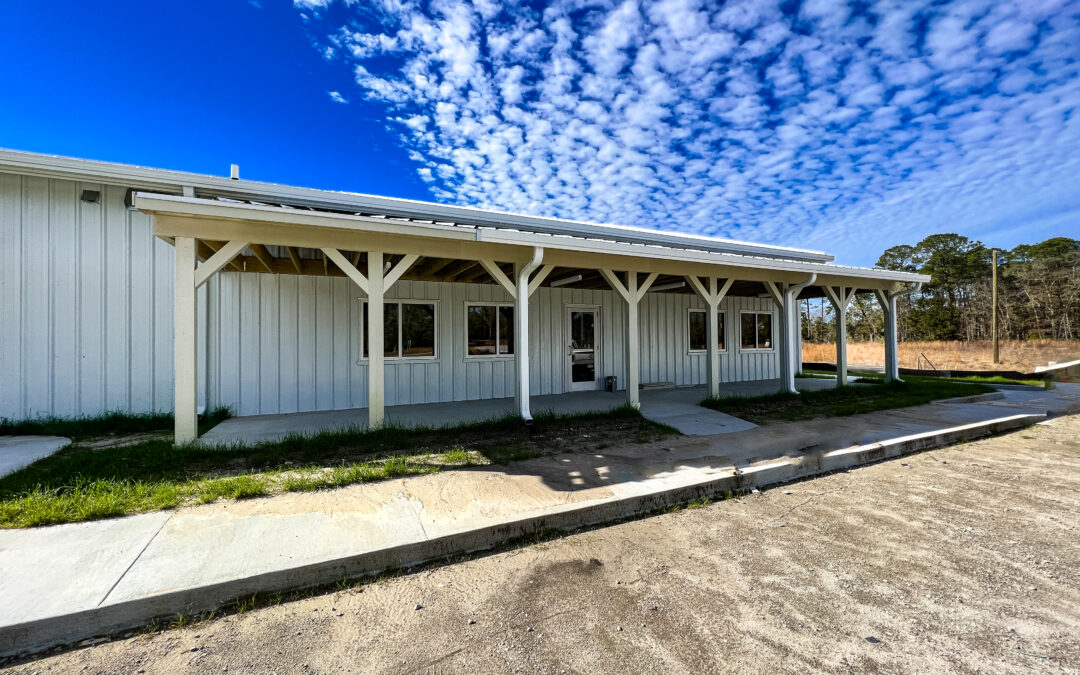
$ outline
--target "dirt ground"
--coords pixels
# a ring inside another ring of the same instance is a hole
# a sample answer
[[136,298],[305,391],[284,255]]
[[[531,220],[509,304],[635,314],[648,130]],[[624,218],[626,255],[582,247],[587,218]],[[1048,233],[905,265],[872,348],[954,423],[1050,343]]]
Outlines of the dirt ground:
[[920,454],[730,500],[599,529],[302,600],[58,654],[12,667],[15,672],[197,673],[446,672],[634,673],[643,672],[1079,672],[1080,664],[1080,416],[1072,416],[991,439]]
[[[1002,340],[999,349],[1000,363],[995,365],[992,358],[992,343],[988,341],[963,342],[959,341],[903,342],[899,344],[899,365],[908,369],[919,367],[919,356],[924,354],[937,369],[974,370],[1014,370],[1026,373],[1032,372],[1036,366],[1047,365],[1050,361],[1065,362],[1080,358],[1080,341],[1046,340]],[[849,343],[847,347],[848,362],[853,365],[882,365],[884,361],[884,343]],[[835,343],[803,343],[803,360],[807,362],[823,362],[834,363],[836,359]],[[921,367],[928,368],[924,360]]]

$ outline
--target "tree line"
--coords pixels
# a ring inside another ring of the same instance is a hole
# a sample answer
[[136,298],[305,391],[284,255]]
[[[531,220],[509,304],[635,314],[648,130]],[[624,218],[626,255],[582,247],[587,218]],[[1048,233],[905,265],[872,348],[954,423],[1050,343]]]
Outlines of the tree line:
[[[932,277],[919,291],[898,301],[898,333],[901,341],[944,340],[983,340],[992,338],[992,250],[979,241],[957,234],[934,234],[913,245],[902,244],[885,250],[877,262],[878,268],[922,273]],[[1037,244],[1022,244],[1008,250],[998,249],[998,334],[1003,339],[1023,339],[1044,338],[1064,340],[1080,339],[1080,240],[1057,236]],[[881,338],[883,331],[883,313],[872,296],[859,294],[849,309],[849,339],[853,341],[873,341]],[[805,304],[803,308],[804,340],[831,342],[835,337],[834,320],[826,305]]]

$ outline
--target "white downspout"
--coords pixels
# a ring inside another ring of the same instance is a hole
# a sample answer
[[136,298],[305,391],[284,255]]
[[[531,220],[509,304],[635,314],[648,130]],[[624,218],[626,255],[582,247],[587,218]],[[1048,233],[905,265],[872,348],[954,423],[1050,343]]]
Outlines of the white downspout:
[[913,286],[905,290],[888,294],[888,315],[889,327],[887,338],[888,342],[887,361],[885,372],[886,381],[903,381],[899,379],[898,354],[898,332],[897,309],[897,298],[909,295],[921,290],[924,282],[916,282]]
[[794,362],[795,344],[794,339],[801,339],[801,323],[798,318],[797,307],[793,307],[794,299],[801,290],[815,283],[817,278],[817,273],[811,273],[809,279],[804,282],[790,286],[784,291],[784,305],[782,309],[785,314],[785,340],[787,347],[781,357],[787,360],[787,368],[783,370],[785,377],[784,390],[790,393],[798,393],[795,383],[796,366]]

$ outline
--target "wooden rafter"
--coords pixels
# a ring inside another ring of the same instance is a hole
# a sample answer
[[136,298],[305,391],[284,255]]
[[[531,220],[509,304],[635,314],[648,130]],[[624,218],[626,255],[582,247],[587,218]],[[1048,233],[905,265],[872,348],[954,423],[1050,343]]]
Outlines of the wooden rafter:
[[249,247],[256,258],[268,273],[275,273],[274,259],[264,245],[260,244],[250,244]]
[[427,263],[421,271],[421,274],[425,277],[437,278],[434,276],[439,272],[455,262],[456,262],[454,258],[436,258],[427,260],[431,261]]
[[478,261],[468,260],[462,260],[449,267],[445,272],[445,281],[457,281],[460,276],[465,272],[479,265]]
[[303,274],[303,267],[300,259],[295,247],[287,246],[286,251],[291,262],[298,274]]

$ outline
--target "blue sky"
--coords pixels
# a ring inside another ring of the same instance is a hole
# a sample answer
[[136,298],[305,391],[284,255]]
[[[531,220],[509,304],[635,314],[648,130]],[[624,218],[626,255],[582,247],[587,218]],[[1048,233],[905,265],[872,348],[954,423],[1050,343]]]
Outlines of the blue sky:
[[883,248],[954,230],[998,247],[1080,233],[1080,2],[1061,0],[1002,2],[835,1],[698,3],[690,0],[524,3],[430,0],[202,2],[6,3],[0,17],[0,146],[218,174],[237,162],[246,178],[708,234],[830,250],[844,263],[872,264]]

